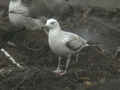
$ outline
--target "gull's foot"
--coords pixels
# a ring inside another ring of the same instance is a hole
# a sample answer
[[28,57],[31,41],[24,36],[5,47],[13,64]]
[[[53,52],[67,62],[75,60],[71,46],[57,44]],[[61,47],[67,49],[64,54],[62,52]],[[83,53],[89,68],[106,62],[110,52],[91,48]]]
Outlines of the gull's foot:
[[60,76],[62,76],[66,74],[67,73],[66,69],[65,71],[59,73]]
[[60,69],[57,69],[53,71],[54,73],[58,74],[64,71]]
[[64,71],[60,69],[56,69],[58,70],[52,71],[56,74],[62,76],[66,74],[67,72],[68,71]]

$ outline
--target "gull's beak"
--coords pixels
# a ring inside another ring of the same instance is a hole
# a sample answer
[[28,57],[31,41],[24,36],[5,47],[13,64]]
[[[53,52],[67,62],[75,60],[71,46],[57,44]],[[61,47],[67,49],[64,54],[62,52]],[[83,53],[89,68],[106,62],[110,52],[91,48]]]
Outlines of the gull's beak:
[[42,28],[48,35],[49,29],[49,27],[47,25],[43,25]]
[[47,26],[46,24],[42,26],[43,28],[44,29],[49,30],[48,24]]

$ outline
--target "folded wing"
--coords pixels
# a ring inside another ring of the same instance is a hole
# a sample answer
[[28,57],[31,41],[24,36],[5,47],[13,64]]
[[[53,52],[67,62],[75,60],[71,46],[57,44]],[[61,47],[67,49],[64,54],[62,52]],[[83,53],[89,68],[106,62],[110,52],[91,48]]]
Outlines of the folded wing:
[[71,36],[69,40],[66,42],[66,46],[71,50],[76,51],[80,50],[84,47],[88,46],[87,41],[81,37],[75,36]]

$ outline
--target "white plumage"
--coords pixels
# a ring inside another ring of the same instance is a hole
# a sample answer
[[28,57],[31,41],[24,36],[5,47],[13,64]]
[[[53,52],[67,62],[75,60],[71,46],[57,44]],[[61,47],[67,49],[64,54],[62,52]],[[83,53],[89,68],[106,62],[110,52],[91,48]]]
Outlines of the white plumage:
[[9,5],[9,18],[10,22],[19,27],[23,27],[23,21],[25,20],[26,16],[30,15],[29,14],[29,11],[28,7],[27,7],[24,5],[23,5],[21,0],[10,0]]
[[31,5],[29,5],[31,1],[25,2],[24,2],[21,0],[10,0],[9,7],[9,19],[12,24],[18,27],[23,28],[24,27],[28,29],[29,30],[33,30],[40,29],[43,24],[43,22],[39,19],[35,19],[31,17],[29,11],[30,7],[29,6]]
[[[89,45],[87,43],[87,40],[84,39],[78,35],[70,32],[63,31],[60,26],[57,20],[53,19],[48,19],[45,26],[48,27],[49,31],[48,38],[49,45],[52,51],[59,56],[59,60],[57,69],[54,71],[57,73],[62,74],[62,75],[66,73],[69,65],[69,63],[71,59],[71,55],[78,52],[83,48]],[[66,67],[64,71],[62,72],[61,68],[60,70],[61,62],[61,56],[66,56],[67,58]]]

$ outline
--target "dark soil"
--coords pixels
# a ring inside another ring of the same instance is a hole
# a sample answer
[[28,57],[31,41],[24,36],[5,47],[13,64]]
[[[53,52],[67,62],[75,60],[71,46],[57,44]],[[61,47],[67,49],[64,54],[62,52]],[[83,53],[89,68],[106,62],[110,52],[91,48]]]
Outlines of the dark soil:
[[[86,89],[95,90],[110,90],[107,85],[111,85],[112,88],[116,87],[115,84],[120,82],[118,81],[113,84],[107,82],[109,82],[110,81],[120,79],[120,65],[119,57],[114,57],[114,53],[116,49],[120,44],[120,26],[119,28],[120,21],[120,17],[119,10],[111,11],[105,11],[104,9],[98,8],[91,8],[88,14],[85,13],[87,9],[82,10],[74,10],[69,13],[64,15],[60,17],[56,17],[60,22],[63,29],[76,33],[80,35],[89,41],[92,42],[98,47],[102,48],[102,50],[99,49],[95,47],[90,47],[86,48],[80,52],[79,58],[79,62],[76,62],[74,56],[68,71],[68,73],[63,76],[62,76],[57,75],[53,73],[51,72],[56,69],[57,61],[57,56],[50,51],[47,40],[47,36],[44,32],[40,31],[32,32],[25,31],[17,33],[13,38],[11,41],[15,43],[18,46],[14,47],[13,47],[7,44],[5,45],[5,49],[15,58],[17,62],[24,66],[24,69],[22,70],[18,68],[14,65],[1,53],[0,54],[0,90],[88,90]],[[2,14],[0,18],[0,33],[1,37],[9,30],[13,30],[16,29],[12,27],[8,20],[8,16]],[[65,64],[65,61],[63,61],[63,64]],[[113,89],[115,90],[119,90],[119,88],[117,89]],[[102,86],[104,88],[99,88]],[[119,87],[119,85],[116,86]],[[115,55],[118,56],[120,55]]]

